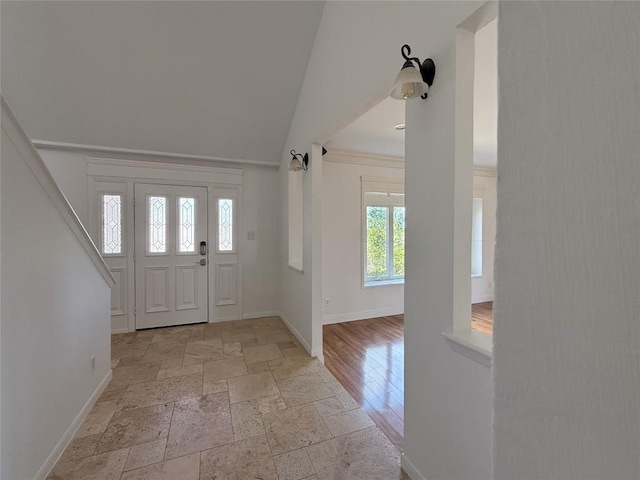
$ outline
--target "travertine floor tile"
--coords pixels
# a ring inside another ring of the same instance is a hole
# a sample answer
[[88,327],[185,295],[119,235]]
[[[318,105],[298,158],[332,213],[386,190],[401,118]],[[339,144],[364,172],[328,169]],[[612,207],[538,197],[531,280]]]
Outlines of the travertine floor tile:
[[209,381],[205,380],[203,383],[203,395],[208,395],[208,394],[224,392],[228,392],[228,384],[226,379],[221,380]]
[[112,346],[111,351],[112,359],[120,359],[130,357],[134,357],[143,356],[146,352],[150,345],[149,341],[144,343],[119,343]]
[[249,343],[257,341],[253,331],[254,330],[248,329],[242,330],[235,330],[223,331],[221,335],[223,344],[242,343]]
[[227,393],[217,393],[175,403],[165,455],[165,459],[177,457],[233,442],[233,433],[230,408]]
[[124,410],[149,406],[179,400],[197,397],[201,395],[202,389],[202,374],[194,374],[185,376],[176,377],[133,385],[129,386],[118,406],[118,410]]
[[284,358],[293,357],[298,357],[302,356],[304,357],[308,357],[308,354],[304,348],[291,341],[289,342],[282,342],[278,343],[278,345],[283,354]]
[[87,416],[76,434],[76,438],[103,433],[106,429],[118,405],[117,401],[103,401],[95,404],[92,410]]
[[400,465],[400,453],[376,426],[333,439],[305,448],[320,480],[400,480],[402,476]]
[[98,443],[102,437],[102,433],[81,437],[77,437],[72,440],[64,452],[60,460],[62,462],[73,460],[77,460],[91,456],[95,453]]
[[203,363],[196,363],[191,365],[174,367],[164,368],[159,370],[156,378],[158,380],[180,376],[190,375],[203,372]]
[[89,457],[80,460],[60,462],[55,466],[52,472],[47,478],[47,480],[118,480],[123,469],[129,450],[128,448]]
[[314,475],[315,471],[311,462],[305,449],[300,449],[275,457],[274,459],[279,477],[279,480],[302,480]]
[[268,396],[279,395],[280,393],[274,380],[271,372],[261,372],[263,373],[251,374],[242,376],[234,377],[228,379],[229,391],[229,395],[231,403],[236,403]]
[[273,455],[278,455],[328,439],[332,436],[312,404],[307,404],[273,412],[262,416]]
[[243,346],[243,351],[247,364],[259,362],[276,360],[283,358],[283,356],[277,344],[268,344],[270,345]]
[[258,362],[247,365],[247,369],[248,373],[258,373],[263,372],[270,371],[269,367],[268,362],[264,361],[265,362]]
[[148,382],[156,379],[160,366],[159,361],[154,363],[141,363],[136,365],[124,366],[119,366],[113,370],[112,379],[109,385],[110,388],[116,388],[138,383]]
[[204,327],[203,323],[198,325],[194,325],[171,327],[155,330],[156,334],[153,336],[152,343],[163,343],[167,342],[182,343],[204,340]]
[[284,358],[280,360],[274,360],[269,362],[270,367],[276,380],[315,373],[316,373],[326,368],[324,366],[317,358],[307,357],[298,357]]
[[221,339],[212,339],[210,340],[206,340],[194,342],[190,342],[186,344],[186,348],[184,356],[183,365],[189,365],[214,360],[220,360],[224,357]]
[[284,342],[291,342],[291,336],[286,328],[263,328],[261,329],[255,329],[255,337],[257,340],[258,344],[264,345],[265,344],[276,344]]
[[234,441],[236,441],[251,437],[265,434],[262,419],[257,400],[249,400],[251,401],[236,403],[231,405],[231,409],[234,437]]
[[361,408],[359,408],[323,418],[325,423],[334,437],[364,429],[375,425],[369,417]]
[[185,456],[171,460],[137,469],[126,472],[122,475],[121,480],[199,480],[200,476],[199,452],[191,455]]
[[173,406],[172,402],[124,412],[115,413],[98,446],[97,452],[100,453],[160,439],[168,435]]
[[332,382],[326,384],[328,388],[332,391],[334,395],[340,402],[343,406],[345,410],[349,410],[354,409],[359,407],[359,404],[351,396],[342,385],[337,382]]
[[274,462],[265,436],[257,436],[220,447],[215,448],[201,453],[200,480],[247,480],[251,479],[272,480],[278,480]]
[[115,358],[114,357],[111,361],[111,369],[112,369],[116,368],[120,360],[121,359]]
[[262,397],[257,399],[258,407],[262,415],[273,412],[287,408],[286,404],[280,395],[275,395],[271,396]]
[[288,406],[292,406],[311,402],[332,396],[333,394],[319,376],[316,373],[312,374],[282,379],[277,382],[278,387],[285,402]]
[[231,344],[224,344],[223,348],[224,358],[244,357],[242,346],[239,342],[235,342]]
[[280,317],[276,316],[266,317],[248,320],[250,326],[255,329],[268,328],[286,328],[285,324]]
[[204,380],[208,382],[248,374],[247,366],[243,357],[238,357],[236,358],[232,358],[207,362],[204,365]]
[[336,397],[330,397],[325,399],[319,400],[314,402],[314,405],[319,414],[324,418],[333,415],[346,411],[345,407],[342,404]]
[[161,439],[141,444],[131,447],[124,469],[126,471],[146,466],[163,461],[167,438],[163,438]]
[[110,384],[109,384],[97,401],[97,403],[105,402],[114,401],[118,402],[123,396],[126,391],[126,387],[122,387],[112,388]]
[[185,343],[168,342],[166,343],[154,343],[150,344],[143,357],[142,362],[156,362],[170,360],[178,360],[182,361],[186,347]]

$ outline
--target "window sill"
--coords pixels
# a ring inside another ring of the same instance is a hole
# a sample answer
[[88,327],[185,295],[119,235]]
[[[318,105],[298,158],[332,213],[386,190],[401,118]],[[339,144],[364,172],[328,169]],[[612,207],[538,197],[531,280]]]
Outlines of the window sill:
[[469,331],[455,332],[448,330],[441,333],[448,341],[452,349],[458,353],[474,361],[487,367],[491,368],[492,364],[492,337],[486,334],[474,331],[469,327]]
[[363,288],[369,288],[382,286],[397,285],[404,285],[405,282],[404,279],[393,279],[391,280],[372,281],[366,282],[364,283]]
[[288,264],[288,268],[300,274],[304,274],[304,272],[302,268],[302,265],[294,264]]
[[476,275],[471,275],[472,280],[473,279],[482,278],[483,276],[482,274],[478,274]]

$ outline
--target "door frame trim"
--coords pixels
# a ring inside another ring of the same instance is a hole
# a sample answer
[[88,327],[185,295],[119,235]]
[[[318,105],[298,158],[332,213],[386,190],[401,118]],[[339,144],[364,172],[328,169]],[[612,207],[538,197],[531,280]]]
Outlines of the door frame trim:
[[[214,202],[216,189],[231,189],[237,191],[236,222],[236,230],[242,233],[242,196],[243,170],[239,169],[186,165],[91,157],[87,156],[87,166],[90,232],[94,240],[98,238],[99,205],[97,200],[98,184],[102,182],[126,184],[126,237],[122,240],[132,247],[127,249],[127,314],[126,324],[115,328],[112,323],[112,333],[122,333],[135,331],[135,265],[133,256],[134,250],[134,220],[133,215],[134,183],[188,186],[198,186],[207,188],[208,216],[208,231],[209,245],[213,246],[216,239],[216,212]],[[222,321],[230,316],[226,313],[218,317],[216,313],[215,290],[215,251],[210,248],[208,268],[208,322]],[[237,264],[236,289],[237,293],[236,312],[237,318],[241,317],[243,309],[242,294],[241,241],[236,245]]]

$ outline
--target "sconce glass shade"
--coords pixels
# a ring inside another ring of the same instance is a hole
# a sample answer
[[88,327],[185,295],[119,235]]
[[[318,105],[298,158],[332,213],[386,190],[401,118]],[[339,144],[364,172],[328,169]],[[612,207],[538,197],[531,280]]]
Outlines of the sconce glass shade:
[[304,167],[299,159],[295,157],[293,157],[290,163],[289,171],[297,171],[304,170]]
[[429,84],[425,83],[420,73],[410,61],[407,61],[396,78],[393,88],[390,94],[391,98],[402,100],[410,99],[419,97],[428,92],[429,88]]

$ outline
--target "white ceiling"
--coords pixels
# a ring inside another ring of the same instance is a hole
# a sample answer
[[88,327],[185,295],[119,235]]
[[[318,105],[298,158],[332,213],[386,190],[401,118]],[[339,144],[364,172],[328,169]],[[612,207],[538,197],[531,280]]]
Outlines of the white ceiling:
[[376,106],[360,117],[332,138],[325,146],[328,150],[339,149],[357,151],[391,156],[404,157],[405,134],[404,130],[397,131],[394,126],[405,122],[405,102],[388,97]]
[[[474,165],[495,167],[497,163],[497,19],[477,32],[475,49],[474,104]],[[377,154],[404,157],[404,131],[397,131],[393,127],[400,123],[404,123],[405,113],[405,102],[387,98],[382,102],[359,118],[340,132],[324,145],[328,149],[340,149]],[[436,73],[436,83],[438,78]]]
[[32,139],[280,163],[287,136],[322,12],[323,2],[266,2],[260,1],[164,2],[1,2],[1,50],[2,92]]

